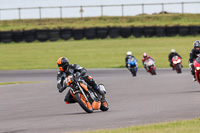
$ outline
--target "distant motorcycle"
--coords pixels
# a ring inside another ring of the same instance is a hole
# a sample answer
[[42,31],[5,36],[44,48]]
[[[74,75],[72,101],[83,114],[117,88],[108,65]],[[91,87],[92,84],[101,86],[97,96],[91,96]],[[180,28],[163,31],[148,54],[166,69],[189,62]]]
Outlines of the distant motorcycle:
[[145,68],[147,71],[148,72],[152,75],[156,75],[156,68],[155,63],[153,59],[150,58],[148,59],[144,62],[144,64],[146,68]]
[[200,57],[197,57],[193,62],[195,70],[195,75],[198,82],[200,83]]
[[[70,85],[70,92],[73,97],[75,101],[77,101],[82,108],[84,110],[88,113],[92,113],[94,111],[92,110],[96,110],[107,111],[109,109],[108,104],[106,100],[102,101],[102,96],[95,90],[94,90],[90,87],[88,87],[84,80],[79,79],[78,81],[75,79],[73,75],[70,75],[64,79],[70,82],[69,87]],[[105,94],[106,92],[105,88],[103,84],[99,84],[99,87]]]
[[182,65],[181,58],[178,56],[174,56],[172,59],[172,61],[174,69],[175,71],[176,69],[177,73],[182,73],[182,69],[181,71]]
[[130,58],[132,59],[128,59],[128,68],[129,70],[132,74],[132,76],[136,76],[137,71],[138,69],[137,64],[137,60],[134,58]]

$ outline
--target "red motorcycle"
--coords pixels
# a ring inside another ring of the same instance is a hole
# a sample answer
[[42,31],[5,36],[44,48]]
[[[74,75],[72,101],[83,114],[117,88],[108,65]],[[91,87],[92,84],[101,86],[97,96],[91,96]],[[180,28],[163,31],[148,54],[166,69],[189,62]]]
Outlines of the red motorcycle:
[[152,75],[156,75],[156,68],[155,63],[153,59],[150,58],[148,59],[144,62],[145,68],[147,71],[148,72]]
[[172,59],[172,64],[173,62],[174,71],[175,69],[177,73],[182,73],[182,69],[181,71],[182,66],[182,62],[180,57],[178,56],[174,56]]
[[197,57],[196,60],[193,61],[194,66],[195,70],[195,75],[198,82],[200,83],[200,57]]

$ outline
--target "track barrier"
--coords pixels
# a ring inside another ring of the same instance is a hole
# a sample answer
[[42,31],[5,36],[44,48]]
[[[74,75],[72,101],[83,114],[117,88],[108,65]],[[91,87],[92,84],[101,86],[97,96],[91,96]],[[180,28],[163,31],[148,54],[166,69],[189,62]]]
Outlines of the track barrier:
[[144,27],[97,27],[74,29],[70,28],[54,29],[37,29],[17,31],[0,31],[0,42],[7,43],[14,42],[18,43],[23,41],[28,42],[32,42],[36,40],[41,41],[39,42],[52,41],[56,41],[60,39],[67,40],[71,39],[72,38],[75,40],[80,40],[85,38],[88,39],[104,39],[108,37],[113,38],[119,38],[117,37],[127,38],[131,36],[133,36],[137,38],[140,37],[163,37],[167,36],[168,37],[172,37],[177,35],[182,36],[195,36],[200,34],[200,26],[146,26]]

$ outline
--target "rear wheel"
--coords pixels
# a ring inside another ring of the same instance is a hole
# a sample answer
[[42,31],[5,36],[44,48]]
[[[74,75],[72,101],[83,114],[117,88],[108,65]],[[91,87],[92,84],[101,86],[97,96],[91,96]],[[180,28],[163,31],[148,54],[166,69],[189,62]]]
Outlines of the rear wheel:
[[87,102],[83,94],[79,93],[76,93],[75,96],[77,101],[82,108],[84,110],[88,113],[92,113],[93,111],[93,110],[92,106],[88,100]]
[[105,98],[105,101],[101,103],[101,105],[100,110],[103,111],[107,111],[109,108],[108,104]]

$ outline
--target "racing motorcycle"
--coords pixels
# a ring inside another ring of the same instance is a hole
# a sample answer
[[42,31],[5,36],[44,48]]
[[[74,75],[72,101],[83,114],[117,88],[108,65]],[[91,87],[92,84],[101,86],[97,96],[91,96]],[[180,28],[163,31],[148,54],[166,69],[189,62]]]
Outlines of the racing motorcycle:
[[[87,85],[85,81],[80,79],[77,80],[73,75],[69,75],[69,76],[65,78],[67,84],[70,88],[70,92],[73,97],[75,101],[77,101],[82,108],[84,110],[88,113],[92,113],[95,110],[107,111],[109,109],[108,104],[105,98],[103,100],[102,98],[102,94],[101,96],[98,92],[88,85]],[[105,95],[106,94],[106,90],[103,84],[99,84],[100,91],[103,91]]]
[[200,83],[200,57],[197,57],[193,62],[195,70],[195,75],[198,82]]
[[137,76],[136,75],[138,69],[137,64],[137,60],[134,58],[130,58],[132,59],[128,59],[128,68],[130,72],[131,72],[133,76]]
[[156,68],[155,63],[153,59],[150,58],[148,59],[144,62],[144,64],[146,68],[145,68],[147,71],[148,72],[152,75],[156,75]]
[[172,64],[173,62],[174,71],[175,69],[177,73],[182,73],[182,69],[181,71],[182,65],[181,58],[178,56],[174,56],[172,59]]

